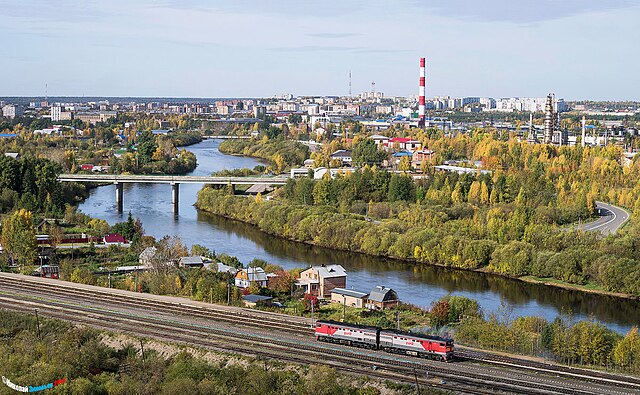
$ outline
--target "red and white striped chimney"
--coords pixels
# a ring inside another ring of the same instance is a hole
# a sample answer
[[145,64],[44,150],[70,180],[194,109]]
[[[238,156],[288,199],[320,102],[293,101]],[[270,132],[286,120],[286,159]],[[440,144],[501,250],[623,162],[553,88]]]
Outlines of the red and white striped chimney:
[[426,76],[425,69],[425,58],[420,58],[420,76],[419,83],[420,81],[419,90],[419,108],[418,112],[419,120],[419,127],[425,127],[425,74]]

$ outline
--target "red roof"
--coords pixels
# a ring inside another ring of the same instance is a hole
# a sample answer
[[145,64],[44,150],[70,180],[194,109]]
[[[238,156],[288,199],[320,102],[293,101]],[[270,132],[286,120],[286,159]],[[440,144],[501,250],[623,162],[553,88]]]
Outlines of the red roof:
[[391,139],[388,141],[394,143],[396,142],[401,143],[405,143],[413,140],[410,138],[400,138],[396,137]]
[[104,236],[104,242],[107,243],[127,243],[127,241],[122,235],[115,233],[117,234],[108,234]]

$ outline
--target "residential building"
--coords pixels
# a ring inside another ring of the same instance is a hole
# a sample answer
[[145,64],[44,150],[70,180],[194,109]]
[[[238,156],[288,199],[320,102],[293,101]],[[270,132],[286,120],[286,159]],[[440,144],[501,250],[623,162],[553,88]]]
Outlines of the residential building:
[[216,107],[216,113],[220,115],[228,115],[230,111],[230,107],[226,105],[221,105]]
[[384,147],[388,144],[389,140],[389,138],[385,136],[381,135],[373,135],[369,137],[375,142],[375,143],[378,148],[382,147],[380,146]]
[[152,246],[146,248],[140,253],[139,257],[139,261],[140,265],[147,266],[151,266],[155,257],[157,253],[157,248]]
[[9,118],[12,119],[23,114],[22,108],[18,106],[9,104],[2,106],[2,114],[5,118]]
[[103,240],[105,244],[110,245],[128,245],[128,241],[121,235],[116,233],[114,234],[108,234],[104,236]]
[[331,291],[336,288],[345,288],[347,273],[341,265],[335,264],[329,265],[313,266],[300,273],[300,278],[295,284],[306,293],[323,298],[329,298],[331,295]]
[[398,150],[403,150],[412,151],[417,150],[422,148],[422,144],[420,141],[409,138],[399,138],[398,137],[389,139],[386,145],[387,149]]
[[203,267],[204,263],[204,262],[201,256],[187,256],[185,257],[181,257],[179,261],[179,266],[181,267],[190,268],[194,268]]
[[73,117],[73,113],[69,111],[65,111],[65,108],[61,106],[52,106],[51,109],[51,120],[54,122],[60,121],[71,120]]
[[350,307],[360,308],[364,308],[368,296],[368,294],[356,291],[344,289],[345,288],[334,288],[331,292],[331,302],[336,303],[343,304]]
[[382,310],[398,306],[399,302],[397,293],[393,290],[384,286],[376,286],[370,293],[367,299],[366,307],[371,310]]
[[227,273],[231,274],[235,276],[239,270],[234,267],[226,265],[225,264],[221,262],[217,262],[215,268],[216,266],[216,271],[219,273]]
[[434,151],[432,151],[428,149],[421,149],[413,152],[412,161],[412,166],[417,169],[421,167],[422,163],[426,160],[429,161],[433,159]]
[[242,269],[238,271],[235,277],[235,285],[240,288],[246,289],[250,287],[254,282],[261,287],[267,287],[267,277],[265,271],[260,267],[250,267],[246,269]]
[[342,165],[350,165],[352,162],[352,151],[350,150],[337,150],[330,156],[330,160],[335,160],[340,161]]

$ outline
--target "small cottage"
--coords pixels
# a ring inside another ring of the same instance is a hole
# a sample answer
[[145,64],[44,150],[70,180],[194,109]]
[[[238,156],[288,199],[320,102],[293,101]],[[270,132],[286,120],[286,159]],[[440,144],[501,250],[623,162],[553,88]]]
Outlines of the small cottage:
[[342,288],[334,288],[331,292],[331,302],[334,303],[344,304],[344,305],[357,308],[363,308],[365,305],[368,295],[368,294],[361,292],[346,289]]
[[371,310],[382,310],[398,306],[399,302],[398,296],[396,292],[389,288],[382,286],[376,286],[371,292],[367,298],[366,307]]
[[267,287],[267,277],[265,271],[260,267],[250,267],[246,269],[242,269],[238,271],[235,277],[235,285],[240,288],[246,289],[250,287],[254,283],[258,284],[261,287]]

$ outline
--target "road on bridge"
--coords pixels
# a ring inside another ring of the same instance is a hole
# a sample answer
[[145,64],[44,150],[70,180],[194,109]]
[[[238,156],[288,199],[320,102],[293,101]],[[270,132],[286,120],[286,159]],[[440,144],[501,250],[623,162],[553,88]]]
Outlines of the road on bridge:
[[230,184],[234,184],[253,185],[257,184],[270,185],[284,185],[287,181],[288,176],[266,177],[224,177],[202,176],[187,176],[153,175],[127,175],[105,174],[61,174],[57,179],[62,182],[101,182],[124,183],[164,183],[175,184],[186,183],[217,184],[221,185]]
[[600,218],[594,221],[580,225],[576,228],[586,231],[598,231],[605,235],[614,234],[625,223],[629,220],[631,214],[622,208],[602,202],[596,202],[596,207],[600,216]]

